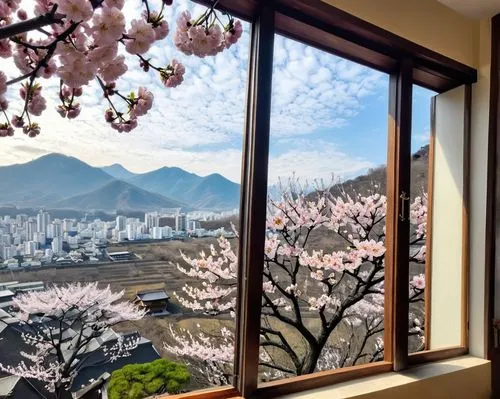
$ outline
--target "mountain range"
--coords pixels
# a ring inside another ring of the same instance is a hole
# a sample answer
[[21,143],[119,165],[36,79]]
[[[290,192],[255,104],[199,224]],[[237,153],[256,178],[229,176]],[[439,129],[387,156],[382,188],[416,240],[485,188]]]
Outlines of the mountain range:
[[106,211],[125,210],[155,210],[161,208],[174,208],[213,210],[226,210],[238,207],[239,199],[239,185],[218,174],[213,174],[203,177],[176,167],[166,167],[143,174],[136,174],[117,164],[100,168],[91,166],[75,158],[59,154],[49,154],[24,164],[0,167],[0,205],[14,205],[20,207],[45,207],[57,209],[102,210]]

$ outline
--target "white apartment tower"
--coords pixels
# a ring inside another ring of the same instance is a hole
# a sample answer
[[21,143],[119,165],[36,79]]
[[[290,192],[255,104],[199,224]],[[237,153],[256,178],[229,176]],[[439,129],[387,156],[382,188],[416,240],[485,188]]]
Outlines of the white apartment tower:
[[37,232],[47,234],[47,228],[50,222],[50,214],[41,210],[40,211],[37,216]]
[[62,252],[63,244],[63,238],[61,237],[54,237],[53,241],[52,242],[52,250],[54,254],[58,254]]
[[25,243],[25,249],[24,251],[25,255],[34,255],[34,254],[37,249],[37,247],[38,243],[34,241],[28,241],[26,242]]
[[29,219],[26,224],[27,228],[27,239],[28,241],[32,241],[34,240],[34,236],[37,231],[37,221],[33,219]]
[[187,231],[187,216],[184,214],[176,214],[175,221],[175,230],[178,231]]
[[116,219],[116,229],[119,231],[125,231],[126,227],[126,220],[127,220],[125,216],[117,216]]
[[47,238],[52,239],[52,238],[62,236],[62,227],[60,223],[53,222],[49,224],[47,228]]
[[128,224],[126,227],[127,237],[128,240],[135,240],[137,236],[137,230],[136,225],[132,224]]

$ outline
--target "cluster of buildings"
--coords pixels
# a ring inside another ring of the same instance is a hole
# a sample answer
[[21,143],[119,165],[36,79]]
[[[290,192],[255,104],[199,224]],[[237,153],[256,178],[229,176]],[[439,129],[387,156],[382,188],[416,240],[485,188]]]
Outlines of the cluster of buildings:
[[85,217],[79,220],[66,218],[62,219],[54,218],[47,212],[41,209],[35,217],[20,213],[14,217],[7,215],[0,218],[0,266],[12,268],[23,267],[37,267],[50,264],[63,265],[69,265],[81,263],[95,263],[101,261],[109,261],[106,250],[109,243],[116,243],[132,241],[181,239],[188,236],[193,237],[207,237],[227,234],[224,229],[208,230],[201,227],[201,222],[209,220],[215,220],[232,215],[237,211],[219,213],[205,212],[181,213],[179,209],[163,209],[159,211],[145,213],[144,219],[127,217],[122,215],[116,216],[115,220],[104,221],[99,219],[89,220]]

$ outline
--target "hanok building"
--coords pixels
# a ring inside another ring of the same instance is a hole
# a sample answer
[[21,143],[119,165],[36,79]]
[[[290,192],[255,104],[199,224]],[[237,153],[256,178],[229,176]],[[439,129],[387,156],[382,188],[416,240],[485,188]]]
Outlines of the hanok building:
[[136,293],[136,297],[134,303],[142,308],[147,310],[148,314],[153,315],[164,315],[168,314],[167,307],[168,309],[168,302],[170,298],[167,293],[163,290],[152,290],[150,291],[142,291]]
[[127,251],[123,251],[121,252],[108,252],[108,254],[107,254],[111,261],[129,261],[135,259],[135,254]]

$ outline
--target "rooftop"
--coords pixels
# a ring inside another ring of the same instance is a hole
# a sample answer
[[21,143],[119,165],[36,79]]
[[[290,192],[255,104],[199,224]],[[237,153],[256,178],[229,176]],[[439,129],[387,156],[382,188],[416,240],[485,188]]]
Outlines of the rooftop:
[[1,290],[0,293],[0,298],[13,297],[15,295],[12,291],[8,290]]
[[147,291],[139,292],[135,295],[142,301],[150,301],[167,300],[170,298],[164,290],[155,290],[153,291]]

